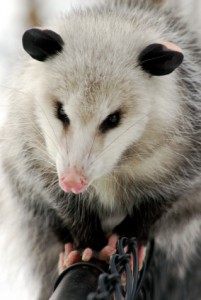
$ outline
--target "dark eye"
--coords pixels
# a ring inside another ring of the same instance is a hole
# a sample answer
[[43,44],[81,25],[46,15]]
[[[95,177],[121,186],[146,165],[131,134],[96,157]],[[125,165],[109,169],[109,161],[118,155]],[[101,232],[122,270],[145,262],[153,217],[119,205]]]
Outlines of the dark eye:
[[107,130],[112,129],[118,126],[120,122],[121,116],[121,115],[120,111],[117,111],[113,113],[108,116],[102,123],[99,128],[102,133],[105,133]]
[[57,118],[62,121],[63,124],[65,125],[69,125],[70,123],[70,121],[65,111],[64,112],[63,104],[59,102],[57,104]]

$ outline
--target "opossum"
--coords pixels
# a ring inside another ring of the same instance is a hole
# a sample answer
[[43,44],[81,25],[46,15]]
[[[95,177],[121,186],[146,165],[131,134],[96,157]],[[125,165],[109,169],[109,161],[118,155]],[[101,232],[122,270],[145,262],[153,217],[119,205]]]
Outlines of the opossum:
[[[0,291],[5,293],[4,299],[18,298],[33,300],[46,300],[50,296],[57,273],[58,257],[65,243],[72,242],[76,249],[90,248],[99,252],[107,243],[107,237],[113,234],[120,236],[136,237],[139,247],[148,245],[152,238],[157,246],[166,256],[178,281],[184,282],[193,262],[199,275],[200,250],[199,245],[201,218],[201,104],[200,100],[201,48],[199,32],[189,25],[176,8],[172,8],[168,5],[136,0],[109,0],[97,7],[74,11],[61,17],[51,25],[43,28],[28,29],[23,36],[23,46],[26,51],[19,63],[9,97],[8,119],[1,133],[1,170],[0,218],[1,272]],[[191,285],[184,299],[200,299],[201,292],[200,287]],[[169,299],[167,286],[160,299]]]

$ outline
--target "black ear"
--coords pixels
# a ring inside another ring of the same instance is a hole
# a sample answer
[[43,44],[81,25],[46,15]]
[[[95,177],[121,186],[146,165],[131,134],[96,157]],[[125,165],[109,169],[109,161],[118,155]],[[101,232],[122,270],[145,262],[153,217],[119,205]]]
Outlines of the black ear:
[[64,43],[61,37],[56,33],[50,30],[30,29],[25,32],[22,39],[23,46],[26,52],[33,58],[40,61],[44,61],[48,58],[62,51],[62,50]]
[[[144,49],[140,54],[138,58],[139,62],[139,63],[143,69],[144,70],[150,74],[154,76],[161,76],[169,74],[172,72],[182,63],[183,59],[183,54],[180,48],[173,44],[167,42],[167,47],[164,43],[159,43],[151,44]],[[168,46],[170,45],[170,49]]]

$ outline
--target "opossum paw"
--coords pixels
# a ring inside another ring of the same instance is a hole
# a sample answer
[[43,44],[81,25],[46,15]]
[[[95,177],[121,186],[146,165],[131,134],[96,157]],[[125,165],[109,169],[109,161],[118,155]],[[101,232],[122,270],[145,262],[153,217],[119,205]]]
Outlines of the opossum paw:
[[118,238],[116,235],[111,235],[108,239],[108,244],[99,252],[97,252],[90,248],[87,248],[81,253],[73,248],[73,244],[69,243],[68,242],[65,246],[64,252],[60,253],[59,259],[58,270],[59,268],[59,273],[63,272],[66,268],[75,263],[82,261],[87,262],[91,260],[92,258],[96,258],[100,260],[108,262],[111,255],[115,253],[116,251],[116,245]]

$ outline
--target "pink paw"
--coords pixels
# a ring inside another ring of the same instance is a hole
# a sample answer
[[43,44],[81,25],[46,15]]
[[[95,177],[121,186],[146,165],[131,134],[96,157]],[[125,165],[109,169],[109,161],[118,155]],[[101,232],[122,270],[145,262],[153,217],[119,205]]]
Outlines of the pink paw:
[[[98,253],[89,248],[84,249],[82,253],[74,248],[72,243],[67,243],[65,246],[64,252],[60,253],[59,259],[58,270],[59,268],[59,273],[63,272],[66,268],[75,263],[82,261],[87,262],[94,258],[104,261],[108,263],[111,255],[115,253],[116,253],[116,244],[118,240],[118,236],[116,235],[111,235],[108,239],[108,244],[99,252]],[[142,246],[141,245],[138,249],[138,253],[139,271],[143,267],[143,263],[145,258],[146,252],[146,247]],[[133,262],[131,258],[130,266],[133,267]]]
[[108,262],[111,255],[115,253],[116,251],[116,245],[118,238],[116,235],[111,235],[108,239],[108,244],[99,252],[98,253],[94,251],[90,248],[87,248],[81,253],[73,248],[73,244],[69,243],[68,242],[65,246],[64,252],[60,253],[59,259],[58,270],[59,268],[59,273],[63,272],[66,268],[75,263],[82,261],[86,262],[90,261],[93,257],[98,259],[104,261]]

